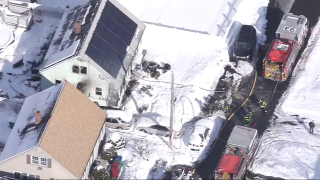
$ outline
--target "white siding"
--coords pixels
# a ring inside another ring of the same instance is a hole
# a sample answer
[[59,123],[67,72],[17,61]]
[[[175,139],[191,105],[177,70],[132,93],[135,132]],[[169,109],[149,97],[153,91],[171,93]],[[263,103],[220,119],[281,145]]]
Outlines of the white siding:
[[[36,175],[40,176],[40,179],[48,179],[52,178],[57,179],[76,179],[76,177],[58,162],[45,152],[42,148],[38,147],[34,149],[33,149],[6,161],[2,163],[0,163],[0,171],[8,172],[9,173],[13,173],[13,171],[15,171],[23,173],[27,173],[32,175]],[[27,164],[27,155],[40,157],[47,158],[51,159],[51,168],[39,166],[31,164]],[[38,168],[41,167],[41,169]]]
[[[100,106],[107,106],[107,100],[109,93],[109,82],[106,80],[104,80],[99,77],[100,73],[87,62],[85,61],[79,61],[75,58],[65,62],[61,64],[46,70],[40,73],[42,74],[41,83],[42,90],[48,88],[53,85],[54,85],[56,80],[60,80],[61,81],[66,80],[74,84],[81,82],[85,84],[85,87],[81,91],[94,102],[98,102]],[[87,75],[81,74],[82,73],[77,74],[72,72],[72,66],[80,66],[87,67]],[[102,95],[96,95],[96,88],[101,88],[102,92]]]
[[94,162],[98,155],[98,152],[100,143],[104,138],[106,132],[105,129],[105,125],[104,125],[101,131],[98,139],[97,140],[93,150],[93,153],[92,153],[88,163],[87,164],[86,169],[82,177],[82,179],[88,179],[89,173],[90,168],[93,162]]

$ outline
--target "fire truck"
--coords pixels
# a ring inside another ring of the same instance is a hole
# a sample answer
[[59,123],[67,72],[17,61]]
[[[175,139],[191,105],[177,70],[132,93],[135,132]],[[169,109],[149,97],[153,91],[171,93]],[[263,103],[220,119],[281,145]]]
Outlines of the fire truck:
[[229,179],[233,180],[238,179],[242,179],[245,174],[247,168],[258,146],[259,140],[257,130],[252,128],[236,125],[233,129],[229,138],[227,142],[226,148],[222,157],[220,160],[218,167],[214,172],[214,176],[216,180],[225,179]]
[[303,45],[308,32],[308,20],[305,16],[301,15],[293,15],[292,13],[288,13],[283,16],[279,26],[276,32],[276,37],[273,41],[271,46],[268,52],[263,61],[263,74],[265,78],[275,81],[282,81],[280,82],[286,81],[288,77],[292,71],[293,66],[299,51]]

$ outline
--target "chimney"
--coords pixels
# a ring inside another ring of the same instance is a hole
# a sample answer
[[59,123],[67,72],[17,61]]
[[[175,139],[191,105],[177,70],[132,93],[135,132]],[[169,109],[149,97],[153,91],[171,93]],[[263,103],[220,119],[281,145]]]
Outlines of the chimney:
[[36,111],[35,116],[35,123],[37,124],[41,122],[41,112],[40,111]]
[[77,34],[81,32],[81,21],[77,21],[75,25],[75,29],[76,33]]

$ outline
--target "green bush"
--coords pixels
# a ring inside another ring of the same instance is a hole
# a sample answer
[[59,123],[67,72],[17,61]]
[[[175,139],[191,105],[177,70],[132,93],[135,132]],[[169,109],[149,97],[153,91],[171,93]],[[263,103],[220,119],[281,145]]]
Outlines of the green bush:
[[104,149],[101,154],[101,158],[108,161],[112,161],[113,159],[117,154],[117,152],[114,146],[113,146],[109,149]]
[[110,176],[108,172],[105,168],[103,168],[99,170],[98,169],[94,169],[92,173],[92,176],[94,180],[110,180]]

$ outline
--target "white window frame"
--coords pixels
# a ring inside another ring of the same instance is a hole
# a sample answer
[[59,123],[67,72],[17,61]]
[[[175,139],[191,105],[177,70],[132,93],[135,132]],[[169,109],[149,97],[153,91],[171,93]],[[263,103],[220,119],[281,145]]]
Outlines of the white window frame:
[[[49,166],[48,165],[48,158],[37,156],[31,156],[31,164],[34,165],[45,167]],[[38,159],[38,163],[34,163],[33,161],[33,157],[37,157]],[[44,159],[46,159],[46,164],[44,165],[41,164],[42,160],[41,162],[42,157]]]
[[14,175],[15,173],[19,173],[20,175],[19,179],[21,179],[21,175],[22,173],[18,171],[13,171],[13,176],[12,174],[13,178],[15,178]]
[[[31,156],[31,164],[35,165],[39,165],[40,158],[37,156]],[[38,160],[37,159],[38,163],[34,163],[33,160],[34,157],[39,159]]]
[[[48,165],[48,158],[40,157],[39,165],[42,166],[43,166],[47,167]],[[42,160],[40,159],[45,159],[45,165],[42,165]]]

